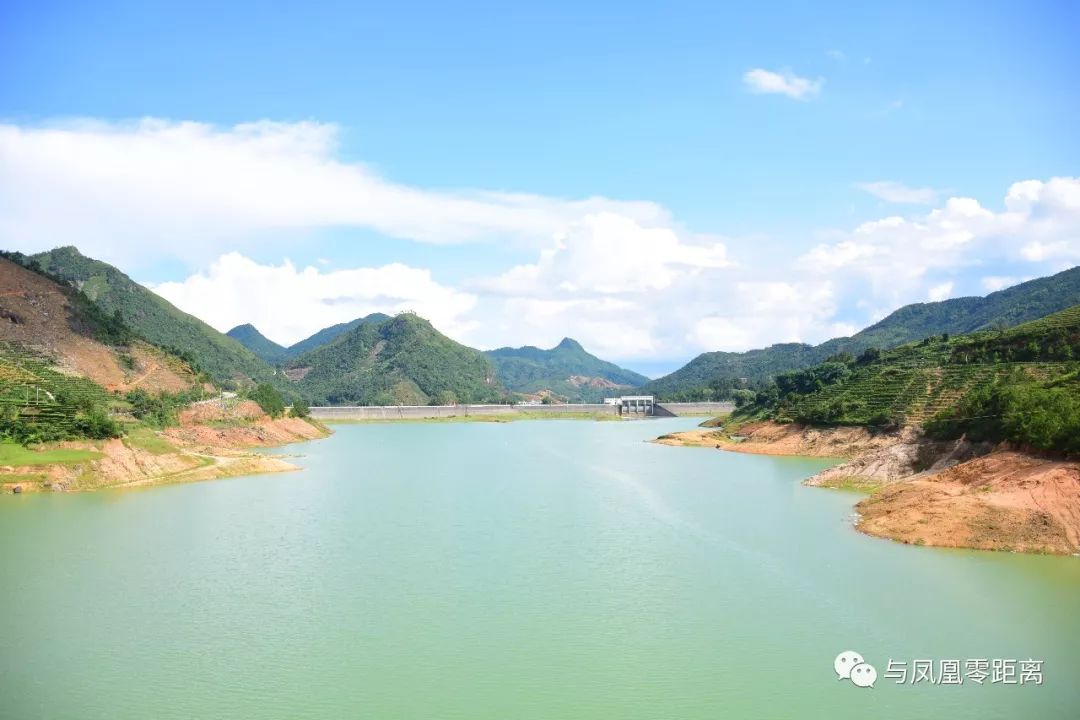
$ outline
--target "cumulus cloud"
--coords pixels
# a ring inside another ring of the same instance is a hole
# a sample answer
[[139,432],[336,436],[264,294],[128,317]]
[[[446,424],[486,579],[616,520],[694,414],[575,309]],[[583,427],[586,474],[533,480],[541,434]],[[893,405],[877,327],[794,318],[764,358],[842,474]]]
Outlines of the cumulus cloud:
[[[348,270],[257,263],[238,253],[230,253],[184,281],[154,286],[159,293],[222,330],[250,321],[276,340],[288,344],[325,326],[376,311],[416,310],[453,338],[483,349],[507,345],[554,346],[564,335],[577,338],[591,351],[615,360],[687,357],[708,350],[743,350],[788,341],[816,342],[854,332],[904,304],[955,296],[960,278],[973,276],[974,290],[990,291],[1014,283],[1018,278],[977,274],[981,266],[1016,267],[1021,278],[1053,272],[1064,258],[1080,256],[1080,204],[1074,191],[1080,179],[1058,178],[1012,185],[1001,210],[988,209],[971,198],[951,198],[932,211],[910,217],[890,216],[835,233],[835,238],[786,259],[772,255],[763,261],[757,239],[696,236],[671,225],[640,222],[606,211],[587,214],[552,234],[530,262],[453,286],[440,282],[430,270],[397,264]],[[1033,243],[1040,243],[1039,262],[1031,262]]]
[[322,328],[376,312],[395,313],[409,309],[430,320],[445,333],[458,338],[464,337],[472,325],[463,316],[476,305],[476,297],[470,293],[441,285],[433,280],[430,271],[395,263],[379,267],[327,271],[313,266],[299,268],[287,260],[279,265],[261,265],[236,251],[222,256],[210,265],[207,271],[194,274],[181,281],[147,285],[153,290],[183,310],[199,317],[224,333],[236,325],[250,322],[272,340],[287,346],[307,337]]
[[[999,208],[985,207],[972,198],[952,197],[929,211],[910,216],[892,215],[831,233],[831,239],[788,257],[764,254],[755,239],[694,237],[669,226],[656,227],[598,213],[571,225],[537,253],[536,260],[471,284],[480,299],[471,315],[478,322],[467,336],[478,344],[555,344],[564,334],[579,338],[587,347],[612,358],[675,357],[710,350],[743,350],[788,341],[816,342],[853,333],[907,303],[946,299],[962,292],[977,292],[981,267],[1015,267],[1027,277],[1051,273],[1080,252],[1080,178],[1055,178],[1013,184]],[[962,286],[967,277],[974,287]]]
[[1009,276],[986,276],[981,279],[980,284],[983,289],[988,292],[995,292],[1019,283],[1022,280]]
[[57,126],[0,125],[0,245],[35,251],[75,239],[83,250],[108,260],[175,257],[188,262],[208,261],[224,243],[238,248],[281,235],[294,240],[299,232],[337,227],[368,228],[386,236],[428,243],[458,243],[513,240],[527,244],[546,242],[553,233],[590,212],[610,211],[641,222],[668,222],[667,212],[656,203],[616,201],[598,197],[571,199],[478,190],[433,190],[391,182],[361,164],[338,159],[336,126],[330,124],[258,122],[222,128],[201,123],[148,119],[130,123],[73,122]]
[[946,300],[952,295],[955,283],[951,281],[947,281],[930,287],[926,297],[930,300],[934,302]]
[[[566,334],[612,359],[685,357],[706,350],[742,350],[783,341],[815,342],[859,328],[905,303],[940,297],[1012,283],[991,273],[1004,271],[1022,277],[1046,274],[1080,261],[1080,178],[1055,178],[1014,183],[1001,203],[985,207],[973,198],[931,199],[932,190],[879,181],[864,188],[892,202],[930,203],[933,209],[910,215],[897,213],[829,234],[827,243],[788,246],[787,253],[764,253],[758,240],[691,234],[656,203],[413,187],[391,181],[337,153],[337,128],[317,123],[255,123],[227,127],[147,120],[129,124],[72,123],[45,127],[0,126],[0,245],[31,251],[69,242],[138,275],[139,259],[179,259],[200,270],[179,281],[155,285],[155,291],[222,330],[249,321],[285,345],[327,326],[376,311],[415,310],[454,338],[482,348],[523,344],[554,345]],[[435,269],[394,263],[373,267],[339,268],[340,258],[307,266],[256,262],[252,257],[284,257],[266,243],[276,237],[295,243],[309,232],[338,227],[366,228],[379,235],[426,243],[516,242],[528,261],[466,281],[447,283]],[[821,82],[756,69],[746,74],[749,87],[805,99],[820,91]]]
[[809,99],[819,94],[824,84],[824,78],[819,78],[812,80],[796,75],[789,71],[774,72],[760,68],[755,68],[746,72],[743,76],[744,85],[752,92],[758,94],[780,94],[798,100],[804,100]]
[[939,196],[939,191],[932,188],[913,188],[898,182],[888,181],[876,181],[856,184],[858,188],[886,202],[901,204],[922,204],[927,205],[935,203]]
[[[1010,186],[1001,211],[990,210],[971,198],[953,197],[929,213],[911,217],[894,216],[860,225],[832,242],[819,244],[802,256],[803,266],[842,283],[849,288],[861,284],[878,305],[893,307],[916,299],[921,292],[928,297],[932,287],[940,291],[943,280],[933,277],[986,263],[1038,265],[1047,261],[1066,262],[1080,258],[1080,179],[1064,177],[1041,181],[1024,181]],[[1045,265],[1031,275],[1053,270]]]
[[761,275],[760,268],[740,268],[729,257],[727,244],[750,245],[748,240],[691,236],[668,227],[648,227],[611,214],[601,213],[587,217],[555,236],[548,247],[540,251],[535,263],[520,265],[498,275],[479,279],[472,286],[481,295],[474,337],[479,345],[506,344],[553,344],[564,335],[575,336],[596,352],[613,358],[673,357],[709,349],[742,349],[818,335],[834,309],[830,282],[814,279],[808,282],[747,277],[747,273]]
[[724,268],[730,266],[725,245],[720,241],[688,242],[670,227],[647,227],[623,216],[611,213],[598,213],[587,216],[554,235],[551,245],[540,252],[537,263],[517,266],[498,276],[478,283],[483,289],[500,294],[543,296],[588,293],[605,295],[662,290],[689,274],[711,269]]

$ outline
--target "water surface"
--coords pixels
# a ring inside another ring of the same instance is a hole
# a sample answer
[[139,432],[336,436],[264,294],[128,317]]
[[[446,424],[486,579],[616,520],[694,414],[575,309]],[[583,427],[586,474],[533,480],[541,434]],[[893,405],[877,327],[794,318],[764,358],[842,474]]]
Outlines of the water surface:
[[[914,548],[862,536],[851,529],[852,494],[801,487],[799,480],[826,465],[823,461],[763,457],[644,443],[648,437],[693,426],[691,419],[621,422],[566,421],[338,426],[334,438],[285,449],[305,454],[302,472],[132,490],[0,497],[0,718],[132,719],[161,718],[627,718],[1073,718],[1080,717],[1080,559]],[[1043,686],[898,686],[883,679],[866,691],[836,680],[831,660],[845,649],[858,650],[883,673],[887,659],[1035,658],[1045,660]]]

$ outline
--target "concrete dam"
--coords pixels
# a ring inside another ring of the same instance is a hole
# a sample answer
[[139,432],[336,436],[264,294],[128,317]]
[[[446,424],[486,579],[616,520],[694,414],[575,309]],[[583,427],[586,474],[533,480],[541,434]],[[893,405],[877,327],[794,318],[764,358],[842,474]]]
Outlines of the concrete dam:
[[734,404],[729,402],[699,402],[695,403],[652,403],[651,412],[641,411],[620,413],[620,406],[615,404],[502,405],[498,404],[472,405],[412,406],[319,406],[310,408],[311,416],[316,419],[325,421],[344,420],[412,420],[480,416],[502,416],[569,415],[592,414],[640,418],[645,417],[699,416],[709,417],[727,414],[734,410]]

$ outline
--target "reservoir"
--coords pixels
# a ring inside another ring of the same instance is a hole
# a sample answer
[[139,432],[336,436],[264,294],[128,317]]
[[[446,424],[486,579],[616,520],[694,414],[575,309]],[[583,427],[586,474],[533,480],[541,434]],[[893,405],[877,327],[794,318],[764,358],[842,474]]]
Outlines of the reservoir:
[[[645,442],[659,434],[692,428],[697,419],[628,422],[546,421],[340,425],[328,440],[283,448],[303,471],[209,482],[91,493],[0,497],[0,719],[132,720],[186,718],[666,719],[769,718],[1080,718],[1080,559],[913,547],[864,536],[851,527],[855,494],[799,485],[828,461],[744,455],[702,448],[673,448]],[[1041,682],[898,683],[884,676],[889,659],[899,662],[957,660],[1041,660]],[[834,657],[855,650],[878,671],[874,688],[859,688],[834,673]]]

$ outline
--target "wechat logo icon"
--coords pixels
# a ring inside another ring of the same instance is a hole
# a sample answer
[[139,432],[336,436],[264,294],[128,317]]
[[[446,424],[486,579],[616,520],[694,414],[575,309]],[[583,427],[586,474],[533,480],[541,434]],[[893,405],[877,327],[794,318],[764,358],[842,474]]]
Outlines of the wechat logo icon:
[[840,680],[849,680],[855,685],[862,688],[873,687],[877,677],[876,669],[871,665],[857,652],[848,650],[837,655],[834,661],[834,670]]

